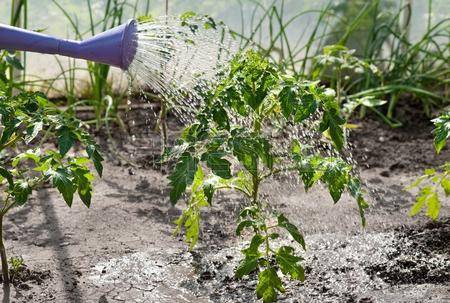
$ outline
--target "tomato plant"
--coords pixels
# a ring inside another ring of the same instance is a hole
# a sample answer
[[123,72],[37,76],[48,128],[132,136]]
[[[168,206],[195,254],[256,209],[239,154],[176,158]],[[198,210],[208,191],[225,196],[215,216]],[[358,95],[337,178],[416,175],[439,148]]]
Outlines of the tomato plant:
[[[84,131],[80,121],[61,112],[40,93],[23,93],[10,98],[0,91],[0,188],[3,192],[0,198],[0,251],[2,266],[3,282],[7,284],[10,279],[8,271],[7,257],[2,234],[2,225],[4,216],[14,207],[25,205],[33,191],[45,183],[49,183],[59,191],[68,206],[72,205],[74,194],[78,193],[81,200],[86,206],[90,206],[92,195],[92,182],[94,177],[89,166],[91,162],[101,177],[102,171],[102,157],[97,146],[86,131]],[[85,147],[85,154],[68,153],[72,147],[77,144]],[[58,149],[46,148],[39,148],[49,140],[57,140]]]
[[[197,116],[197,120],[186,128],[177,143],[170,151],[168,158],[177,162],[169,177],[171,187],[170,200],[175,205],[187,191],[187,206],[177,221],[177,231],[185,230],[186,240],[192,249],[198,240],[202,208],[212,204],[216,192],[222,190],[236,190],[245,197],[248,204],[240,213],[236,234],[240,236],[245,229],[253,233],[250,243],[243,251],[244,257],[236,270],[236,277],[240,278],[253,272],[258,272],[258,282],[255,294],[265,302],[275,302],[278,292],[284,292],[281,274],[296,280],[304,280],[304,269],[301,264],[302,259],[294,247],[277,245],[276,240],[283,230],[305,250],[305,243],[302,233],[283,213],[268,210],[270,202],[260,194],[261,185],[272,177],[289,172],[297,174],[307,190],[320,181],[326,185],[334,202],[339,201],[344,191],[348,191],[357,201],[363,224],[365,224],[364,209],[368,206],[364,199],[360,181],[352,172],[352,167],[338,155],[345,144],[344,123],[333,91],[320,86],[317,82],[307,82],[281,73],[277,67],[255,52],[250,51],[232,60],[230,70],[217,87],[207,95],[205,104]],[[296,138],[285,135],[282,144],[278,144],[272,134],[274,129],[281,131],[302,125],[311,125],[323,137],[318,139],[326,143],[335,156],[327,156]]]
[[[438,218],[441,206],[441,202],[439,194],[439,188],[441,188],[445,197],[450,197],[450,162],[447,162],[436,169],[426,169],[423,176],[416,179],[407,189],[419,188],[419,194],[417,195],[416,202],[410,210],[410,215],[413,216],[419,213],[424,208],[426,208],[426,215],[435,221]],[[434,133],[435,137],[434,141],[435,151],[439,154],[446,144],[447,139],[450,137],[450,112],[432,120],[435,126]]]

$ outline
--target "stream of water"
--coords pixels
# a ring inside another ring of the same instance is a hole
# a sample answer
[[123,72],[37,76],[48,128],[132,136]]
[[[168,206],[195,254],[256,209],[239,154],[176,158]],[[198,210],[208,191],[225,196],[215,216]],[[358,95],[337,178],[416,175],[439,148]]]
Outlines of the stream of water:
[[219,24],[212,24],[216,27],[211,27],[211,20],[202,18],[191,19],[184,21],[176,17],[167,17],[163,16],[148,22],[139,23],[137,33],[137,50],[134,60],[130,65],[128,71],[133,81],[144,91],[152,91],[161,95],[178,119],[184,122],[189,121],[198,106],[202,101],[202,92],[209,91],[218,80],[217,76],[220,70],[227,67],[229,61],[237,51],[237,44],[232,38],[227,27]]

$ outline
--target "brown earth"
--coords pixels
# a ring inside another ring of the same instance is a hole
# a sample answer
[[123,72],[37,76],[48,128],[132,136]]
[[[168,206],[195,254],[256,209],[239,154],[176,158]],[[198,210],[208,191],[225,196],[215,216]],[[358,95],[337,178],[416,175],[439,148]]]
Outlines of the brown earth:
[[[30,274],[21,280],[8,291],[3,289],[3,302],[153,302],[157,303],[196,302],[253,302],[256,276],[237,281],[232,273],[241,256],[239,252],[248,236],[241,239],[234,235],[236,214],[245,203],[239,195],[231,193],[221,194],[216,204],[204,213],[200,243],[190,252],[184,243],[172,234],[174,221],[181,212],[182,204],[171,208],[168,198],[167,175],[166,168],[153,165],[160,149],[159,138],[147,121],[154,121],[154,113],[147,111],[145,115],[133,112],[123,115],[132,137],[113,131],[114,145],[103,132],[99,138],[105,147],[114,148],[119,155],[110,153],[105,164],[104,178],[96,181],[94,200],[89,210],[78,201],[69,209],[54,190],[42,189],[35,194],[29,203],[9,214],[5,223],[6,246],[10,256],[22,256]],[[307,252],[302,252],[307,273],[306,282],[288,282],[287,291],[279,298],[281,302],[450,302],[450,201],[444,201],[439,222],[431,223],[422,215],[412,218],[407,215],[415,197],[402,189],[426,168],[450,160],[448,147],[440,156],[433,155],[431,125],[426,123],[392,131],[376,120],[368,118],[350,135],[350,141],[355,147],[352,153],[362,166],[361,174],[367,185],[371,206],[367,213],[368,228],[362,229],[355,204],[348,196],[334,206],[326,191],[319,187],[306,194],[302,188],[274,180],[262,190],[273,195],[273,207],[284,212],[292,222],[299,225],[306,236]],[[168,124],[173,138],[181,127],[171,118]]]

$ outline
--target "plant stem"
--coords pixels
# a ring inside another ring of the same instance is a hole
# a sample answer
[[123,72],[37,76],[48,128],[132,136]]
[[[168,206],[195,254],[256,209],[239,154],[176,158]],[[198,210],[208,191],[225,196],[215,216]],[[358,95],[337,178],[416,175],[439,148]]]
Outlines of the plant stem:
[[256,167],[256,171],[255,175],[252,176],[253,188],[252,197],[252,203],[253,205],[257,205],[258,203],[258,198],[259,186],[260,180],[258,176],[258,170]]
[[337,69],[336,90],[337,96],[337,102],[340,107],[341,103],[341,69],[339,66]]
[[167,121],[166,123],[167,109],[166,103],[167,102],[163,101],[161,103],[161,108],[159,118],[159,123],[158,123],[161,133],[162,146],[161,149],[161,155],[163,154],[167,145],[168,138],[167,137]]
[[4,214],[1,214],[0,217],[0,253],[2,268],[3,284],[8,286],[10,282],[9,277],[9,272],[7,258],[6,251],[3,240],[3,218]]
[[392,119],[394,115],[394,111],[397,104],[398,98],[399,98],[399,94],[397,93],[393,93],[391,97],[391,99],[389,103],[387,114],[387,118]]

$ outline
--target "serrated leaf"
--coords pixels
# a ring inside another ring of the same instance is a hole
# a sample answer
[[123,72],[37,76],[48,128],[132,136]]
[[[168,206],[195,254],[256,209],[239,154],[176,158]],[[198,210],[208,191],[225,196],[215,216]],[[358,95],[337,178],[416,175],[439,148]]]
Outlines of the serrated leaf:
[[323,162],[325,171],[321,179],[327,184],[330,194],[332,196],[334,203],[338,202],[349,181],[349,176],[350,166],[343,161],[339,159],[333,158],[325,158],[327,159]]
[[27,202],[28,198],[31,194],[32,193],[32,189],[29,184],[26,180],[20,180],[15,183],[13,188],[12,195],[13,196],[15,201],[18,205],[22,205]]
[[320,123],[319,130],[322,132],[328,131],[333,143],[338,150],[340,150],[343,148],[345,140],[343,128],[345,121],[341,116],[340,118],[339,112],[335,109],[334,109],[324,111],[322,122]]
[[450,196],[450,176],[446,177],[444,177],[441,181],[441,186],[444,191],[444,192],[446,196]]
[[229,179],[232,177],[231,174],[231,163],[227,160],[222,158],[225,154],[224,152],[220,152],[214,151],[216,152],[209,152],[205,153],[202,157],[202,160],[206,160],[207,166],[211,169],[214,174],[220,177],[225,179]]
[[211,184],[207,184],[203,186],[203,188],[204,194],[208,203],[208,204],[212,205],[212,201],[215,190],[214,186]]
[[6,55],[4,58],[7,63],[13,67],[19,70],[23,70],[24,69],[21,62],[20,61],[17,57],[9,55]]
[[306,119],[308,118],[316,111],[317,107],[317,103],[313,95],[311,94],[306,94],[301,97],[301,102],[297,108],[296,110],[295,117],[294,121],[297,123],[301,122]]
[[91,203],[93,187],[92,189],[92,181],[94,177],[87,168],[83,167],[77,167],[72,169],[75,179],[78,194],[83,203],[89,208]]
[[217,124],[220,128],[227,129],[229,130],[230,126],[227,112],[225,110],[223,107],[217,104],[217,105],[212,108],[212,113],[213,119]]
[[248,140],[241,138],[234,138],[233,143],[233,153],[243,165],[247,170],[250,174],[255,175],[257,172],[257,164],[258,158],[255,150],[253,144]]
[[435,148],[437,153],[439,154],[446,144],[446,142],[450,135],[450,112],[449,112],[437,118],[432,120],[435,126],[435,128],[433,132],[435,136],[434,141]]
[[418,177],[415,181],[406,187],[404,188],[407,190],[409,190],[419,186],[426,178],[426,176],[425,175]]
[[412,216],[418,214],[426,205],[427,209],[426,215],[435,220],[437,219],[439,214],[440,208],[440,202],[435,188],[431,186],[426,186],[421,189],[416,201],[416,202],[411,209],[409,215]]
[[239,236],[240,236],[243,229],[254,226],[255,224],[255,222],[251,220],[244,220],[239,223],[236,229],[236,235]]
[[34,123],[27,128],[27,134],[25,137],[25,143],[28,144],[35,138],[42,129],[43,127],[43,122],[39,121]]
[[178,226],[177,231],[180,231],[182,226],[184,225],[186,232],[185,238],[187,243],[189,244],[189,248],[192,249],[196,244],[198,240],[200,227],[200,214],[196,209],[189,207],[188,209],[184,210],[182,215],[175,222]]
[[439,215],[441,204],[437,193],[435,192],[428,197],[427,202],[427,210],[426,215],[432,219],[436,221]]
[[0,176],[1,176],[7,180],[10,189],[14,187],[14,183],[12,174],[7,170],[4,168],[0,166]]
[[291,86],[287,86],[283,87],[278,96],[280,101],[281,109],[283,115],[287,120],[290,117],[296,107],[297,100],[296,99],[296,94],[295,89]]
[[104,160],[98,149],[96,145],[91,145],[93,144],[86,146],[86,151],[88,155],[88,156],[93,162],[95,168],[99,176],[102,177],[103,169],[102,161]]
[[283,293],[285,292],[284,288],[283,288],[281,279],[279,278],[275,269],[270,267],[259,273],[258,278],[258,282],[256,290],[257,298],[262,299],[264,303],[271,303],[276,301],[277,297],[277,291]]
[[72,130],[65,126],[64,126],[59,129],[57,133],[58,137],[58,143],[59,151],[62,156],[65,156],[70,149],[71,149],[74,144],[76,139],[76,135],[75,134]]
[[244,276],[249,274],[257,269],[258,265],[258,257],[256,256],[252,256],[242,259],[236,269],[235,274],[238,279],[242,278]]
[[168,178],[170,181],[170,185],[172,188],[170,194],[170,200],[172,204],[176,204],[176,203],[185,191],[188,185],[191,185],[194,179],[195,174],[197,170],[198,159],[193,157],[188,153],[184,153]]
[[306,248],[305,242],[303,237],[296,226],[289,222],[289,221],[283,214],[279,214],[277,218],[278,222],[278,226],[284,228],[291,235],[294,240],[300,244],[303,248],[303,249],[307,249]]
[[258,234],[255,234],[252,238],[252,239],[248,248],[242,250],[242,251],[246,257],[256,256],[260,257],[259,248],[261,245],[265,240],[263,236]]
[[302,258],[294,255],[294,248],[287,246],[282,246],[277,250],[275,258],[277,263],[279,266],[282,273],[286,275],[290,275],[292,279],[297,280],[304,281],[305,277],[304,273],[304,269],[299,263],[302,259]]
[[36,164],[38,164],[40,161],[41,160],[40,155],[40,149],[35,149],[37,150],[29,150],[16,156],[11,163],[11,164],[13,167],[17,167],[19,163],[25,160],[31,160]]
[[58,169],[52,173],[52,178],[53,186],[56,187],[63,197],[68,206],[71,207],[73,200],[73,196],[76,191],[76,187],[73,183],[71,179],[71,177],[68,171],[64,169],[60,168]]

